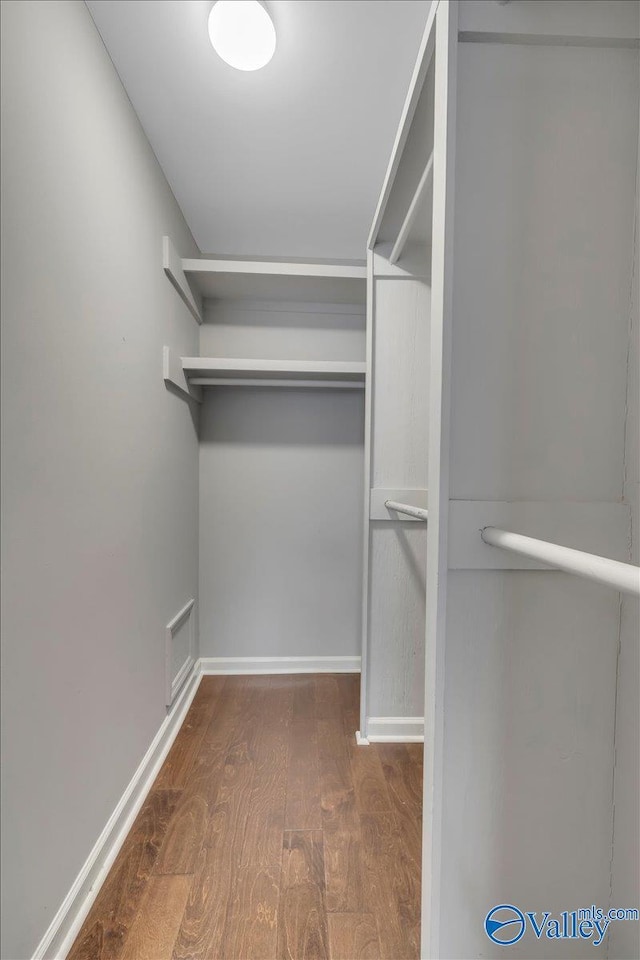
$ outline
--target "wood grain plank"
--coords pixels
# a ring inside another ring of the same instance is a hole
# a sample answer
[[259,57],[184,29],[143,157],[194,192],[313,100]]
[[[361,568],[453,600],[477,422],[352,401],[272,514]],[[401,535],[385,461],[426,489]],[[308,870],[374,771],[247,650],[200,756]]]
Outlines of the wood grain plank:
[[225,683],[219,694],[220,708],[220,715],[225,721],[229,721],[242,715],[245,704],[250,696],[252,687],[251,682],[254,678],[246,676],[230,677],[225,677]]
[[377,746],[378,745],[362,746],[355,745],[355,741],[349,743],[352,772],[356,794],[356,804],[359,813],[380,813],[391,810],[391,804]]
[[342,717],[346,735],[352,741],[355,737],[355,733],[360,727],[360,674],[345,674],[337,677],[337,682],[340,694],[342,709]]
[[329,674],[314,675],[315,703],[315,715],[316,719],[342,719],[343,713],[340,690],[338,684],[337,676]]
[[404,745],[412,765],[413,776],[415,780],[418,794],[422,797],[423,773],[423,767],[424,743],[408,743]]
[[200,744],[198,752],[193,762],[188,780],[172,817],[153,870],[154,874],[185,874],[194,872],[197,860],[205,838],[211,811],[214,806],[224,769],[225,759],[237,725],[240,721],[215,714]]
[[217,705],[225,683],[225,677],[203,677],[187,715],[156,780],[153,789],[163,789],[184,788],[193,763]]
[[326,898],[327,911],[360,912],[364,909],[360,821],[356,808],[354,787],[349,753],[342,720],[325,720],[317,722],[325,864]]
[[316,722],[321,788],[322,812],[330,818],[354,797],[354,783],[349,749],[341,720],[321,720]]
[[359,711],[360,703],[360,674],[352,673],[336,675],[336,680],[340,693],[342,707],[344,712],[355,711]]
[[189,874],[193,873],[203,837],[206,831],[209,815],[208,802],[201,796],[185,791],[171,820],[156,863],[153,871],[154,875]]
[[388,795],[398,823],[408,847],[408,851],[419,864],[421,856],[421,828],[422,784],[415,775],[416,764],[411,760],[405,744],[376,744],[377,752],[380,758],[383,772],[387,786]]
[[323,839],[321,831],[294,831],[285,833],[282,869],[282,882],[280,898],[278,925],[278,948],[277,957],[281,960],[328,960],[329,955],[324,893]]
[[395,823],[392,812],[361,815],[363,860],[365,868],[366,897],[368,906],[377,923],[381,960],[410,960],[417,955],[410,940],[403,932],[396,893],[399,849]]
[[210,813],[206,836],[199,852],[189,897],[174,949],[175,960],[209,960],[220,958],[231,889],[229,879],[237,870],[241,857],[250,805],[251,790],[255,769],[255,753],[263,701],[261,685],[257,685],[253,695],[249,697],[250,685],[243,686],[244,715],[228,725],[230,739],[218,792]]
[[120,957],[124,942],[138,910],[163,838],[180,795],[177,791],[156,791],[150,794],[137,817],[68,955],[68,960],[115,960]]
[[363,879],[362,845],[359,823],[354,801],[350,800],[348,804],[342,807],[337,819],[326,822],[324,830],[324,845],[326,880],[326,903],[328,912],[357,912],[366,908],[366,897]]
[[285,824],[285,830],[322,830],[322,821],[320,797],[320,782],[316,724],[314,720],[300,720],[290,723],[290,737]]
[[308,720],[315,719],[315,684],[313,675],[302,675],[295,678],[293,688],[294,694],[292,719],[297,720],[307,719]]
[[397,850],[392,885],[401,927],[407,947],[405,955],[409,958],[418,958],[420,954],[421,894],[421,869],[420,858],[416,859],[414,852],[404,838],[404,832],[401,827],[397,839]]
[[159,876],[150,878],[145,895],[127,938],[121,956],[121,960],[171,960],[174,944],[193,878],[185,876]]
[[287,761],[289,745],[289,730],[286,710],[279,715],[276,708],[266,718],[258,740],[255,774],[251,791],[250,806],[241,858],[235,874],[229,878],[232,888],[228,906],[220,957],[235,960],[242,957],[250,957],[254,960],[267,960],[276,956],[277,942],[277,923],[280,888],[287,778]]
[[289,722],[293,719],[293,709],[295,689],[295,681],[305,678],[298,675],[280,675],[276,674],[261,678],[265,683],[266,707],[269,719],[278,719]]
[[381,955],[376,922],[371,914],[355,913],[333,913],[328,916],[329,945],[331,960],[380,960]]
[[397,828],[397,847],[396,870],[393,877],[393,888],[402,927],[412,956],[419,956],[420,944],[422,819],[421,815],[422,801],[422,765],[417,760],[415,751],[409,751],[405,744],[377,744],[377,750],[380,757]]

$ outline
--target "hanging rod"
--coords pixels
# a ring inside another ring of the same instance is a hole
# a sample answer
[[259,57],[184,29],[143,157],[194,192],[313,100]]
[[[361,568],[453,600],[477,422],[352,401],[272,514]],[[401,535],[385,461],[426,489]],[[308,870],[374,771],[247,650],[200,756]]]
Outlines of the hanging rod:
[[385,507],[396,512],[405,514],[419,520],[427,521],[428,517],[428,510],[391,500],[385,500]]
[[428,190],[432,189],[433,171],[433,152],[432,152],[426,165],[399,232],[398,236],[390,254],[389,261],[391,264],[395,264],[401,255],[410,234],[412,227],[417,215],[423,198]]
[[561,570],[613,587],[622,592],[640,596],[640,567],[626,563],[496,528],[488,525],[480,531],[482,539],[485,543],[540,561]]

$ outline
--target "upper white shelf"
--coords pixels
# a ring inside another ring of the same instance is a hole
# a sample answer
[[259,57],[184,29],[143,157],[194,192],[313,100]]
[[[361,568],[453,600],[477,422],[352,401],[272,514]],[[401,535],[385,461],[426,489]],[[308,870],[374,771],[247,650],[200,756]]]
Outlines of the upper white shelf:
[[352,361],[273,360],[196,357],[182,357],[182,370],[189,383],[195,386],[230,385],[307,386],[363,388],[367,366],[364,362]]
[[199,323],[203,320],[202,299],[245,299],[316,303],[361,304],[363,308],[366,302],[366,263],[357,261],[312,262],[216,257],[182,258],[169,237],[163,237],[163,269],[186,305]]
[[221,299],[236,299],[240,298],[335,303],[364,303],[366,294],[366,265],[353,263],[309,263],[215,258],[196,258],[181,260],[182,271],[198,290],[202,298]]

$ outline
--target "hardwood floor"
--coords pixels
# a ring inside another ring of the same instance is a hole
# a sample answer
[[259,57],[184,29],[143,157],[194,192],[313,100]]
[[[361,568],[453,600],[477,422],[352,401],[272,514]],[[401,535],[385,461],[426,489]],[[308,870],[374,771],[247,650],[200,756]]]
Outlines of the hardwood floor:
[[68,960],[410,960],[419,956],[422,745],[391,744],[357,747],[359,676],[352,675],[301,675],[262,677],[204,677],[177,738],[71,950]]

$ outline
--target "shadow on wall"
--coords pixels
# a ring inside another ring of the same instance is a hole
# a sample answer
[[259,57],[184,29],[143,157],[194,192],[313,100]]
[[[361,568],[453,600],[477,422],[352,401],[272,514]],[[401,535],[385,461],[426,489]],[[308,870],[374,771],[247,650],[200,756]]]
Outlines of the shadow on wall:
[[169,382],[165,381],[165,387],[168,393],[172,394],[179,402],[184,403],[188,406],[193,428],[197,438],[199,432],[200,416],[200,404],[194,400],[192,401],[186,400],[185,395]]
[[[200,440],[202,445],[215,443],[265,445],[344,446],[362,446],[364,431],[364,391],[352,389],[245,387],[223,386],[206,389],[201,417]],[[216,403],[219,398],[224,402]]]
[[214,325],[222,319],[225,325],[240,330],[245,327],[262,329],[266,331],[284,329],[296,331],[300,329],[314,331],[328,330],[347,331],[364,331],[363,307],[359,308],[352,305],[329,307],[323,308],[320,303],[315,309],[309,304],[302,304],[274,302],[270,308],[268,304],[253,305],[244,300],[236,303],[226,301],[206,301],[205,322]]

